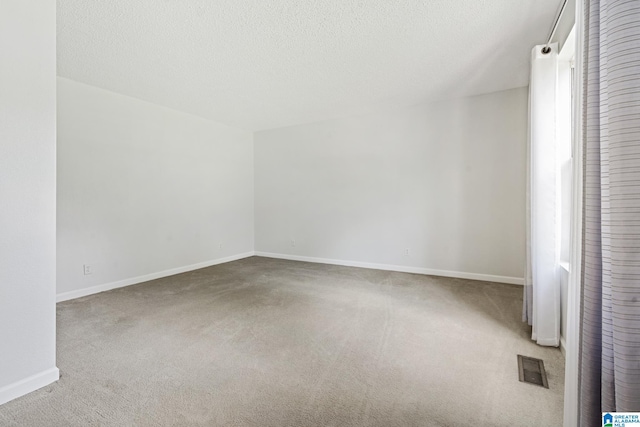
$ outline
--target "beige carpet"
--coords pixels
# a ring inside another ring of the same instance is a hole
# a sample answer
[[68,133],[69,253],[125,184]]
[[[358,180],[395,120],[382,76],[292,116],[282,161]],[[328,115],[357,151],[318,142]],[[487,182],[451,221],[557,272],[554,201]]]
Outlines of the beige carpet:
[[[522,287],[509,285],[250,257],[246,259],[58,304],[58,363],[62,376],[59,382],[0,407],[0,426],[515,426],[560,426],[562,418],[564,365],[560,350],[538,347],[528,339],[528,329],[521,321]],[[517,381],[517,353],[545,359],[550,390]]]

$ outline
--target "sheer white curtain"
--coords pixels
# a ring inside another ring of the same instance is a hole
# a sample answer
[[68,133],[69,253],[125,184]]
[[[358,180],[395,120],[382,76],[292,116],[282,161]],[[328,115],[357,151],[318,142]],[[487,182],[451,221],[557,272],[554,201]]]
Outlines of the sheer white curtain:
[[560,331],[560,289],[558,271],[559,251],[559,231],[560,219],[558,213],[559,201],[556,132],[558,45],[552,44],[548,53],[543,53],[543,45],[533,47],[531,59],[528,165],[527,178],[527,238],[523,319],[532,326],[532,339],[543,346],[558,346]]

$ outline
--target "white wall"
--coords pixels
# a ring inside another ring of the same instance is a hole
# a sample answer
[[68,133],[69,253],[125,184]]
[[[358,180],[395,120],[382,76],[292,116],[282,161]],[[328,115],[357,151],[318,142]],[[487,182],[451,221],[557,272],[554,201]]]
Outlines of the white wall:
[[469,277],[498,276],[491,279],[518,283],[523,276],[525,224],[525,176],[527,117],[527,88],[520,88],[491,94],[399,110],[393,112],[264,131],[255,134],[255,247],[257,252],[416,268],[435,273]]
[[0,156],[0,404],[41,387],[58,379],[58,371],[55,364],[55,152],[55,88],[56,34],[55,1],[21,0],[0,1]]
[[[58,78],[58,299],[71,298],[209,264],[253,251],[253,137],[250,132],[232,128],[194,116],[62,78]],[[92,274],[84,275],[84,264],[91,266]]]

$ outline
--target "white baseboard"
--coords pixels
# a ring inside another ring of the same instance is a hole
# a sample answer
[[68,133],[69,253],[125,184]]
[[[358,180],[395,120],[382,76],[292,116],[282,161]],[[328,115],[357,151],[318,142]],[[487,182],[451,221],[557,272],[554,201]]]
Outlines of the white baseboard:
[[523,278],[441,270],[414,267],[330,259],[274,253],[251,251],[227,257],[162,271],[145,275],[67,292],[61,293],[56,296],[57,302],[65,301],[136,284],[169,276],[250,257],[255,255],[264,257],[336,265],[391,271],[467,279],[521,285],[525,284]]
[[60,302],[78,298],[114,289],[128,286],[144,282],[174,275],[237,260],[253,256],[254,252],[252,251],[231,256],[203,262],[182,267],[175,268],[145,275],[108,283],[57,294],[56,301]]
[[57,367],[52,368],[0,388],[0,405],[27,394],[50,384],[58,380],[59,378],[59,371]]
[[524,285],[524,279],[522,278],[472,273],[452,271],[403,266],[372,263],[321,258],[283,254],[256,251],[254,255],[264,257],[316,263],[356,267],[419,274],[485,281],[520,285]]

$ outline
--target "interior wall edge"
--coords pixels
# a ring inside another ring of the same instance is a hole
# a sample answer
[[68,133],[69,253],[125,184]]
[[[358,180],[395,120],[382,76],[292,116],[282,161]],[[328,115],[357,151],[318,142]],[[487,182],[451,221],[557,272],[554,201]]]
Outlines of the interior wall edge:
[[98,285],[86,288],[79,289],[67,292],[60,293],[56,295],[56,302],[61,302],[79,298],[111,290],[141,283],[182,273],[221,264],[246,258],[253,256],[255,252],[251,251],[234,255],[198,263],[157,272]]
[[56,265],[56,94],[55,78],[56,62],[56,1],[22,0],[18,1],[0,1],[0,56],[4,65],[0,67],[0,202],[2,212],[0,216],[0,404],[57,381],[55,289]]
[[354,261],[301,256],[277,253],[255,251],[255,256],[263,257],[315,263],[345,266],[408,273],[464,279],[519,285],[524,285],[524,278],[493,275],[465,272],[443,270],[406,266],[392,265]]

